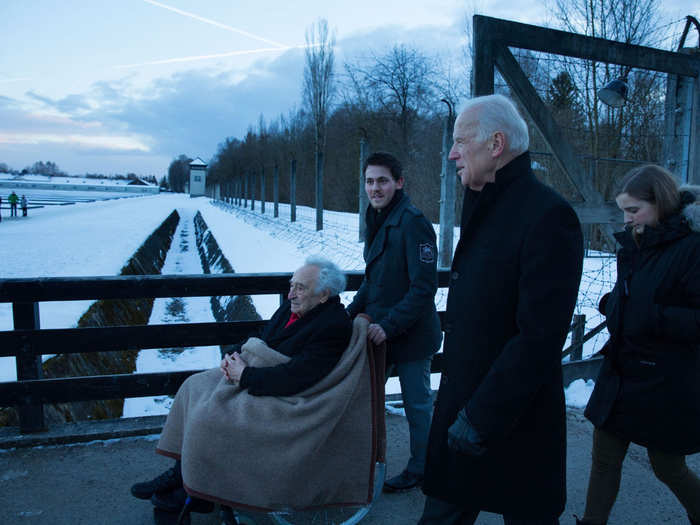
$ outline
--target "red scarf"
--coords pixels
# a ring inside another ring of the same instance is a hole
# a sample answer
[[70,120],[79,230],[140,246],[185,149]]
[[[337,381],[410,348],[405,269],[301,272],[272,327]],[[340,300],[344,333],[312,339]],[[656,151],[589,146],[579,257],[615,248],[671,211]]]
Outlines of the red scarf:
[[290,317],[287,323],[286,322],[285,328],[289,327],[292,324],[301,318],[295,313],[291,313]]

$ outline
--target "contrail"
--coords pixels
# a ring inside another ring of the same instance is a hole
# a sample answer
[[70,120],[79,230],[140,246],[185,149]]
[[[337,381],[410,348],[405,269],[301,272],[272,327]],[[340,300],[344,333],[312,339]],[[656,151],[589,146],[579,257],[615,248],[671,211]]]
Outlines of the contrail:
[[8,83],[24,81],[32,80],[32,77],[17,77],[15,78],[8,78],[4,79],[0,78],[0,83]]
[[159,65],[175,63],[196,61],[209,59],[230,57],[270,52],[276,52],[285,51],[291,49],[301,49],[309,47],[317,47],[321,44],[316,44],[312,45],[303,45],[268,48],[262,48],[250,50],[241,50],[216,54],[182,57],[157,60],[139,63],[113,66],[113,68],[118,69],[136,68],[151,65]]
[[247,32],[197,15],[153,0],[142,0],[145,2],[197,20],[241,35],[261,41],[279,48],[288,49],[288,46]]

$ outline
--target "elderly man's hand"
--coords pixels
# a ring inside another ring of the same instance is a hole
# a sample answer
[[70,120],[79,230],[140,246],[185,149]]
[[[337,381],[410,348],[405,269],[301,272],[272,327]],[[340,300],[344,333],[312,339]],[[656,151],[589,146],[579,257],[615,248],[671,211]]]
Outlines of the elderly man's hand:
[[367,334],[369,339],[375,344],[380,344],[384,342],[387,338],[386,334],[384,330],[378,323],[373,323],[368,325],[368,332]]
[[221,368],[226,378],[237,385],[240,381],[243,371],[247,365],[246,361],[241,358],[239,352],[234,352],[232,355],[226,354],[221,364]]

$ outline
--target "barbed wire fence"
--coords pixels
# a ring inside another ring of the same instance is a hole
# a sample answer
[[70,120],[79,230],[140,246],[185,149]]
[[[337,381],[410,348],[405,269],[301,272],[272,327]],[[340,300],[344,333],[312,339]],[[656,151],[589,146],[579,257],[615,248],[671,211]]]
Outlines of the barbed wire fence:
[[[290,222],[290,208],[288,204],[279,203],[279,217],[275,218],[271,210],[272,206],[267,206],[264,214],[259,210],[253,210],[224,201],[211,201],[215,206],[276,239],[290,243],[303,254],[320,254],[331,260],[345,270],[364,270],[363,243],[357,241],[359,230],[357,214],[324,210],[324,230],[315,231],[315,209],[297,205],[296,222]],[[586,323],[587,329],[598,325],[605,318],[596,310],[601,297],[613,288],[616,278],[615,255],[587,249],[582,278],[575,313],[586,315]],[[607,330],[595,336],[584,345],[583,356],[590,356],[599,350],[607,339]],[[444,310],[447,302],[447,288],[440,288],[436,295],[435,302],[438,310]],[[343,293],[344,302],[348,303],[355,292]],[[459,228],[455,228],[455,247],[459,237]]]

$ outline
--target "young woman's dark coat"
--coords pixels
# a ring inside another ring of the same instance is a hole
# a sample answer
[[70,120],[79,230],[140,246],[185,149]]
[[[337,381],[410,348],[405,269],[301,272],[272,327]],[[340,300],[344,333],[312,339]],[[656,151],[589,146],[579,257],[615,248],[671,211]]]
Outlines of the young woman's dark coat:
[[[557,516],[563,511],[565,499],[565,416],[561,362],[561,353],[574,310],[582,268],[583,244],[579,220],[570,205],[551,189],[538,181],[531,170],[529,154],[525,152],[496,173],[495,183],[487,184],[481,192],[466,192],[460,239],[453,261],[445,322],[444,369],[432,423],[424,487],[426,494],[462,507],[506,514],[518,518],[540,518]],[[447,446],[447,432],[463,407],[487,450],[481,457],[457,452]]]
[[317,306],[289,326],[285,328],[291,313],[291,305],[287,300],[275,313],[265,327],[261,338],[270,347],[292,359],[287,363],[270,367],[246,367],[241,377],[240,387],[247,389],[250,395],[270,395],[283,396],[296,394],[315,384],[332,370],[349,344],[352,333],[352,322],[337,295]]
[[618,275],[615,287],[602,304],[607,320],[610,338],[603,351],[605,358],[585,414],[597,426],[638,444],[670,453],[685,454],[700,452],[700,233],[693,232],[684,216],[673,215],[656,227],[646,227],[637,244],[629,230],[615,235],[622,246],[618,253],[617,266]]

